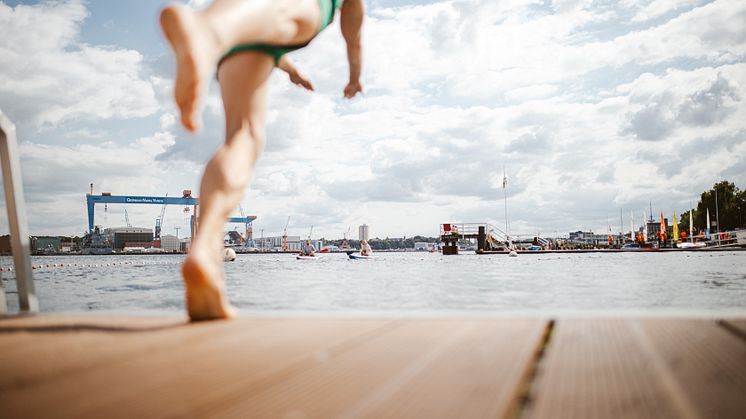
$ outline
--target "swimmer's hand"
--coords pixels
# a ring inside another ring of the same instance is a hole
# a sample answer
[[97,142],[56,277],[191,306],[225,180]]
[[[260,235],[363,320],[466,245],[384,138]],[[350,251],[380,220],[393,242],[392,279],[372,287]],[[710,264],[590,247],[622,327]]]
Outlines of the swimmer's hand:
[[286,72],[289,76],[291,82],[306,89],[310,91],[314,91],[314,87],[310,80],[299,72],[297,68],[287,55],[283,55],[280,59],[278,63],[278,67],[282,70]]
[[296,71],[289,73],[289,77],[291,82],[306,89],[310,91],[314,91],[314,87],[311,81],[307,77]]
[[344,90],[344,97],[348,99],[352,99],[358,92],[362,94],[363,90],[362,86],[359,80],[353,80],[355,81],[350,81],[347,85]]

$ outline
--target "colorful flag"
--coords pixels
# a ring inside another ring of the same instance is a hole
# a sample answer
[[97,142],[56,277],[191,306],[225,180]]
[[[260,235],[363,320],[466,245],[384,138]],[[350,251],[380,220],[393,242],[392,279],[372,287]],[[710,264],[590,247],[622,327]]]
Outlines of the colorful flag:
[[675,211],[674,210],[673,217],[673,237],[674,241],[678,241],[679,237],[679,235],[677,219]]

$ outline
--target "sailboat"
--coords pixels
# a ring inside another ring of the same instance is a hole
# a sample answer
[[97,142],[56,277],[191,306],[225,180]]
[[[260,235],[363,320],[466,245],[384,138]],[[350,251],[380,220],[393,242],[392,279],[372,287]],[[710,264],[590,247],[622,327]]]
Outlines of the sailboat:
[[689,222],[689,232],[690,242],[685,242],[677,243],[676,247],[685,249],[688,248],[698,248],[705,247],[705,242],[694,242],[693,215],[693,211],[690,207]]

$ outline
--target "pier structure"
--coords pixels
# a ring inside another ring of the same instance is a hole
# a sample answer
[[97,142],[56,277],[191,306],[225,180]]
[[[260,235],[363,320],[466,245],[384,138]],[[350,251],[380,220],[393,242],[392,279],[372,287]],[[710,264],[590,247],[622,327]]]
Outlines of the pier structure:
[[446,223],[440,225],[440,238],[443,243],[442,250],[443,255],[458,255],[458,244],[460,240],[470,240],[477,239],[477,252],[504,249],[508,249],[510,238],[506,233],[497,227],[488,223]]

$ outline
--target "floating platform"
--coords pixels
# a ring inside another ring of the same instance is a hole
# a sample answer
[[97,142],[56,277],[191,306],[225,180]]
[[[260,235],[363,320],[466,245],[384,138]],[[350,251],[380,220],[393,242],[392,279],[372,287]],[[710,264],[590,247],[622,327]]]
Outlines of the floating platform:
[[462,316],[345,318],[341,317],[242,317],[235,320],[191,323],[180,317],[114,317],[81,315],[66,317],[55,316],[11,317],[0,319],[0,417],[6,418],[336,418],[675,418],[743,418],[746,407],[746,316],[726,319],[652,318],[513,318],[466,315]]

